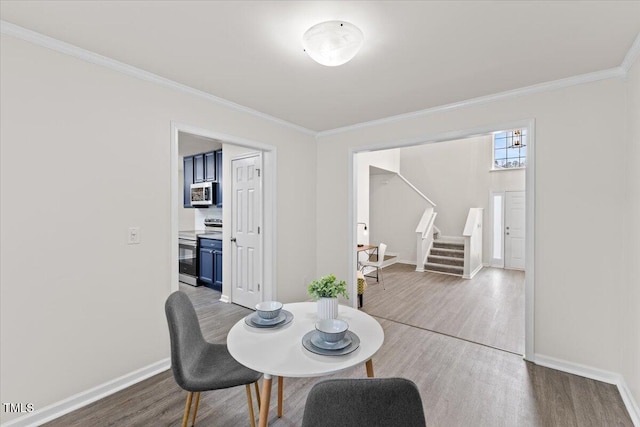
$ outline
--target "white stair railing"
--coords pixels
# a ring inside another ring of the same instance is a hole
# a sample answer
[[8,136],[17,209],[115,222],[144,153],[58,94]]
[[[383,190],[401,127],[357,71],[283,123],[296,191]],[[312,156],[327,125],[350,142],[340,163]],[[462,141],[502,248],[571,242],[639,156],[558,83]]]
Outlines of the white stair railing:
[[432,207],[427,207],[424,212],[418,225],[416,228],[416,248],[417,252],[416,261],[416,271],[423,272],[426,259],[430,251],[433,244],[433,238],[434,224],[437,214]]
[[426,259],[431,249],[433,242],[434,227],[439,233],[439,230],[435,227],[434,222],[437,215],[434,211],[436,204],[423,193],[403,176],[396,171],[387,171],[395,174],[413,190],[421,198],[428,204],[416,228],[416,246],[417,250],[416,263],[416,271],[423,272]]
[[426,201],[434,208],[436,207],[436,204],[432,201],[418,189],[412,184],[403,176],[399,173],[396,173],[398,177],[402,180],[412,189],[422,198]]
[[482,258],[483,208],[470,208],[464,230],[463,234],[464,242],[464,261],[463,278],[470,279],[483,267]]

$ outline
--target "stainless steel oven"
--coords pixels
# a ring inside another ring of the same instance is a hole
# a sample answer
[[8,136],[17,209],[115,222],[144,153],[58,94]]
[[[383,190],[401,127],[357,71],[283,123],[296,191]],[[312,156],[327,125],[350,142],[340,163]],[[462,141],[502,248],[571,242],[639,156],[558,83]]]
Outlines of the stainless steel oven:
[[197,255],[197,239],[193,240],[185,238],[179,238],[179,281],[186,283],[193,286],[198,286],[197,279],[198,274]]

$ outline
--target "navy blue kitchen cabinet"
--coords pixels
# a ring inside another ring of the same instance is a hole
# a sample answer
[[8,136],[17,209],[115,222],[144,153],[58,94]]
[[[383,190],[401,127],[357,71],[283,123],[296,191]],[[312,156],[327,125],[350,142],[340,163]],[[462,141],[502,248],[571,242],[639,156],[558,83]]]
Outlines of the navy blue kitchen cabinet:
[[222,207],[222,150],[196,154],[191,156],[186,156],[183,158],[184,172],[183,206],[186,208],[191,208],[190,195],[190,186],[194,183],[211,182],[219,184],[213,186],[214,196],[213,202],[218,207]]
[[193,156],[194,162],[194,176],[193,183],[200,183],[204,182],[205,172],[204,167],[205,169],[204,162],[204,153]]
[[222,241],[220,240],[207,239],[201,238],[199,241],[199,282],[205,286],[222,292]]
[[190,187],[193,182],[193,156],[183,157],[183,175],[184,179],[183,186],[184,190],[183,199],[183,205],[186,209],[191,207],[190,191]]
[[204,153],[204,182],[216,182],[217,180],[216,167],[216,163],[215,152]]
[[216,176],[216,180],[218,184],[216,187],[216,207],[222,207],[222,150],[216,150],[215,153]]
[[222,247],[220,240],[220,250],[214,250],[213,257],[213,288],[222,291],[222,269],[223,271],[222,262]]

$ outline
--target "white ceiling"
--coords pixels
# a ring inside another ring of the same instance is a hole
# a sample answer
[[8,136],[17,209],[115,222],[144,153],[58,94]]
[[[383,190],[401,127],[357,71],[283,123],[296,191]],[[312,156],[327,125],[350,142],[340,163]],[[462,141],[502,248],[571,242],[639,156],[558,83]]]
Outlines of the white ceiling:
[[[529,1],[407,1],[310,1],[228,1],[1,1],[0,8],[1,19],[144,70],[315,131],[321,131],[452,103],[541,83],[620,66],[640,30],[640,1],[561,1],[551,2]],[[311,60],[301,49],[301,36],[309,26],[328,19],[346,20],[361,28],[365,36],[364,47],[351,62],[339,67],[324,67]]]

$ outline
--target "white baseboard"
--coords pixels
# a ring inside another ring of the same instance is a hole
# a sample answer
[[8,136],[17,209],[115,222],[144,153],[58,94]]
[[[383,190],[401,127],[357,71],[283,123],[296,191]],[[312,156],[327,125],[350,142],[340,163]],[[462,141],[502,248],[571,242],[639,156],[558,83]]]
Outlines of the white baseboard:
[[469,276],[462,275],[464,276],[461,276],[465,279],[471,279],[484,267],[483,264],[481,264],[472,272],[471,272]]
[[2,427],[36,427],[59,417],[110,395],[155,375],[170,369],[170,357],[157,362],[85,391],[81,392],[66,399],[38,409],[31,413],[2,424]]
[[221,295],[220,299],[218,300],[224,303],[229,303],[231,302],[229,296],[227,295]]
[[538,354],[535,354],[533,362],[538,365],[580,376],[610,384],[616,385],[619,391],[624,404],[635,426],[640,427],[640,409],[624,379],[620,374],[595,368],[585,365],[575,363]]
[[625,377],[620,376],[620,381],[617,385],[623,401],[635,426],[636,427],[640,427],[640,407],[634,398],[624,378]]

